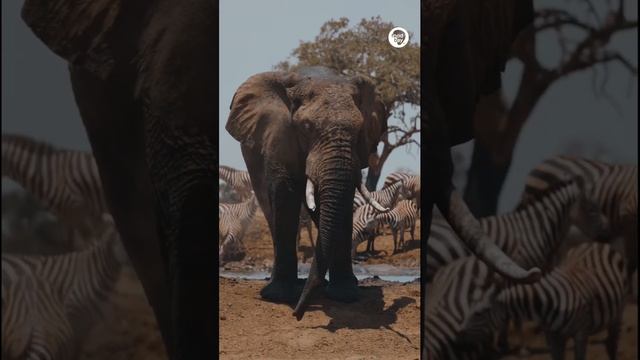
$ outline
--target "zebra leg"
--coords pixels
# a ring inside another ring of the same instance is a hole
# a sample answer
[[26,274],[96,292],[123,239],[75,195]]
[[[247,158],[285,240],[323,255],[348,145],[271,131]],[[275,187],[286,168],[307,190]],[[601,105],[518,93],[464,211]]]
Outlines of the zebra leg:
[[605,341],[605,344],[608,356],[610,360],[617,360],[617,354],[621,323],[620,315],[618,318],[612,321],[608,328],[608,335]]
[[392,226],[393,240],[393,253],[391,254],[395,255],[397,251],[397,247],[398,229],[394,226]]
[[566,339],[563,335],[557,332],[549,331],[545,333],[547,343],[549,347],[552,360],[563,360],[565,351]]
[[581,331],[579,331],[574,338],[574,359],[577,360],[585,360],[586,358],[586,350],[587,346],[588,338],[587,334]]
[[315,246],[313,238],[312,231],[313,226],[311,222],[312,221],[308,221],[307,226],[306,225],[310,244],[311,244],[312,248],[315,248]]

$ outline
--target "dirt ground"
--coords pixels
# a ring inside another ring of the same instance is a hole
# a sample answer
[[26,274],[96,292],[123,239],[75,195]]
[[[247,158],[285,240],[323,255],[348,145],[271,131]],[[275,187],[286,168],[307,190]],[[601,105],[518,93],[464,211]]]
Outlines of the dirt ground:
[[[618,360],[634,360],[638,359],[638,322],[637,303],[634,301],[629,301],[625,308],[618,347]],[[543,333],[535,334],[535,327],[533,323],[526,323],[524,330],[524,334],[529,353],[520,355],[515,349],[513,354],[511,354],[502,358],[502,360],[547,360],[551,358],[544,337]],[[587,359],[592,360],[608,360],[604,343],[607,333],[605,331],[590,337],[587,352]],[[565,359],[574,359],[573,344],[573,340],[569,340],[566,347]],[[517,333],[512,331],[510,335],[510,345],[512,349],[520,342]]]
[[316,295],[303,319],[299,322],[293,317],[291,306],[271,303],[260,300],[258,293],[265,281],[238,280],[220,278],[219,359],[348,359],[352,360],[377,359],[419,359],[420,336],[419,331],[419,306],[420,290],[418,281],[409,284],[390,283],[377,280],[365,280],[360,283],[362,299],[352,304],[337,303]]
[[[220,325],[219,353],[221,359],[419,359],[419,349],[420,290],[418,281],[407,284],[393,283],[370,279],[360,282],[362,299],[352,304],[344,304],[330,301],[317,294],[305,316],[299,323],[293,316],[291,306],[261,301],[259,291],[267,281],[227,279],[220,278]],[[246,256],[242,261],[227,263],[223,269],[234,271],[269,271],[273,263],[273,246],[264,215],[259,212],[254,223],[245,236]],[[406,250],[392,256],[393,240],[391,235],[378,237],[375,242],[375,250],[381,252],[360,264],[387,264],[404,268],[419,268],[419,251],[420,226],[418,222],[415,231],[415,241],[411,241],[409,233],[405,234]],[[306,230],[303,229],[300,242],[299,262],[309,262],[312,255],[312,249]],[[359,247],[360,252],[367,247],[363,242]],[[315,227],[312,234],[317,234]]]
[[[271,269],[273,262],[273,245],[266,221],[262,212],[258,210],[254,222],[245,235],[244,242],[246,249],[246,255],[243,260],[226,263],[223,270],[238,271],[267,271]],[[405,232],[405,239],[406,249],[393,255],[393,236],[389,234],[377,237],[374,244],[374,248],[378,254],[360,263],[364,265],[371,264],[387,264],[399,267],[420,268],[420,219],[416,224],[414,241],[411,241],[409,232]],[[300,262],[310,262],[313,252],[306,228],[301,231],[300,247],[298,257]],[[366,250],[366,241],[358,245],[358,252]],[[314,237],[318,234],[315,226],[312,231]]]

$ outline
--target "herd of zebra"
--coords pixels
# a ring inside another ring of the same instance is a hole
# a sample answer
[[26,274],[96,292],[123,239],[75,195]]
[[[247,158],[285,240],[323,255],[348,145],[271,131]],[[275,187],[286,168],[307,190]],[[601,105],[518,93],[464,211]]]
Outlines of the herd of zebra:
[[[496,275],[469,252],[441,216],[435,213],[426,247],[427,255],[424,304],[424,349],[427,359],[486,358],[489,353],[501,352],[508,346],[507,331],[510,321],[520,329],[524,320],[534,320],[544,330],[553,359],[561,359],[567,338],[574,338],[576,358],[583,359],[588,336],[604,329],[609,330],[605,345],[610,358],[615,358],[622,314],[633,274],[637,269],[637,166],[608,164],[590,160],[560,156],[544,161],[529,174],[521,202],[513,212],[480,219],[483,229],[509,255],[524,268],[536,266],[546,270],[542,280],[531,285],[513,284]],[[72,358],[94,315],[112,292],[123,262],[116,253],[121,244],[108,212],[94,159],[90,153],[65,150],[23,136],[2,134],[2,175],[18,183],[70,229],[69,235],[80,239],[73,251],[53,256],[2,254],[2,356],[10,359],[51,358]],[[381,190],[370,193],[372,197],[391,211],[380,214],[357,194],[353,202],[352,254],[355,260],[357,245],[367,240],[367,253],[374,253],[374,240],[388,224],[394,236],[394,251],[402,250],[405,231],[409,231],[412,238],[416,220],[419,216],[420,177],[403,172],[395,172],[387,177]],[[239,258],[245,250],[242,239],[257,212],[258,206],[248,173],[220,165],[220,178],[236,191],[243,201],[233,204],[220,204],[220,261]],[[306,211],[301,211],[300,231],[306,228],[313,246],[312,223]]]
[[[405,246],[405,232],[409,231],[412,240],[414,240],[416,221],[419,217],[420,177],[404,171],[396,171],[386,177],[381,190],[371,192],[371,197],[381,205],[391,210],[385,213],[380,213],[357,192],[353,201],[352,259],[356,260],[375,253],[374,244],[375,238],[383,232],[385,224],[389,227],[393,236],[394,246],[393,253],[403,250]],[[243,242],[243,238],[256,213],[258,205],[252,190],[251,180],[248,172],[235,169],[228,166],[219,166],[219,177],[223,181],[237,193],[242,200],[238,203],[219,203],[219,260],[221,265],[229,261],[242,259],[246,252],[246,248]],[[296,247],[300,248],[301,230],[306,229],[312,248],[315,247],[312,234],[313,225],[306,208],[302,204],[300,213],[299,228]],[[359,256],[355,253],[358,245],[367,240],[367,251]]]
[[79,345],[112,292],[125,260],[119,237],[107,208],[94,158],[90,153],[58,149],[48,144],[23,136],[2,134],[2,176],[13,180],[38,200],[42,206],[58,218],[69,230],[67,236],[74,240],[73,250],[50,256],[38,255],[2,254],[2,357],[8,359],[74,359],[80,351]]
[[631,286],[631,276],[637,269],[637,165],[613,165],[586,159],[558,156],[542,163],[530,172],[520,204],[513,212],[479,219],[483,229],[509,257],[525,268],[540,267],[545,274],[539,282],[525,285],[512,283],[495,274],[467,250],[441,215],[434,214],[430,237],[427,242],[426,287],[423,298],[424,313],[423,359],[483,359],[498,356],[509,349],[507,336],[510,322],[514,323],[519,333],[523,335],[522,322],[532,320],[543,330],[553,359],[563,359],[567,339],[574,338],[576,359],[584,359],[588,337],[602,330],[609,330],[605,345],[610,359],[615,359],[624,305]]

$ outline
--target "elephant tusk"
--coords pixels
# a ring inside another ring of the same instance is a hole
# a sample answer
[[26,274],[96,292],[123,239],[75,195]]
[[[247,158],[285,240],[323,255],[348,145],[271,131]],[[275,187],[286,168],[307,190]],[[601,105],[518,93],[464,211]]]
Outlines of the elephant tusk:
[[366,201],[374,207],[377,211],[385,213],[389,211],[391,209],[384,207],[380,204],[374,199],[371,196],[368,190],[364,184],[365,183],[360,183],[358,187],[358,189]]
[[307,178],[306,189],[305,193],[306,197],[306,202],[307,206],[312,212],[315,211],[316,207],[314,195],[315,189],[314,191],[314,186],[311,180]]

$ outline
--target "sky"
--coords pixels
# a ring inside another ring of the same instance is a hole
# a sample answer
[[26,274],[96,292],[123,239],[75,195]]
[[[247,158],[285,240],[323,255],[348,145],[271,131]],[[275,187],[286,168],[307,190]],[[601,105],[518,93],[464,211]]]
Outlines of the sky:
[[[311,41],[318,35],[321,25],[330,19],[349,18],[349,25],[355,25],[362,19],[380,15],[382,20],[404,28],[413,34],[409,42],[419,43],[420,27],[419,4],[418,0],[391,1],[387,0],[355,0],[343,1],[337,0],[319,1],[281,0],[260,1],[222,0],[220,4],[220,104],[219,111],[220,163],[237,168],[246,169],[241,153],[239,142],[232,138],[224,128],[229,114],[229,106],[236,89],[249,77],[257,73],[273,70],[273,66],[282,61],[288,59],[292,51],[303,41]],[[386,175],[398,168],[407,168],[419,174],[420,168],[419,148],[411,144],[411,148],[400,148],[395,150],[384,165],[379,186]],[[388,44],[388,39],[384,37],[379,40]],[[407,117],[415,113],[407,109]],[[251,12],[246,11],[249,3],[251,7]]]
[[[273,65],[287,58],[300,41],[312,40],[326,20],[345,16],[354,22],[377,15],[414,33],[414,37],[419,36],[419,18],[418,1],[364,0],[337,1],[265,0],[223,0],[220,4],[220,114],[220,159],[223,164],[244,168],[238,145],[224,130],[229,105],[235,89],[252,74],[270,70]],[[547,157],[567,151],[568,144],[579,140],[590,150],[604,148],[607,161],[637,164],[637,80],[616,64],[609,67],[609,81],[606,87],[617,103],[618,111],[604,98],[595,96],[592,90],[590,69],[557,82],[547,91],[524,128],[516,148],[512,165],[499,204],[500,213],[511,209],[519,197],[527,172]],[[21,1],[2,1],[2,131],[25,134],[69,149],[90,150],[89,144],[75,105],[65,62],[49,51],[20,20]],[[637,34],[632,31],[613,39],[615,46],[637,65]],[[397,167],[419,168],[419,157],[406,154],[401,148],[395,152],[384,169],[383,176]],[[508,62],[503,78],[504,90],[508,99],[515,93],[521,68],[517,61]],[[558,53],[553,36],[541,37],[539,51],[545,63],[552,64]],[[573,11],[579,2],[559,2],[551,0],[536,0],[536,6],[567,6]],[[473,142],[455,148],[466,156],[466,166]],[[637,14],[637,1],[627,1],[627,14]],[[3,191],[12,187],[3,179]],[[463,165],[458,171],[467,171]]]

